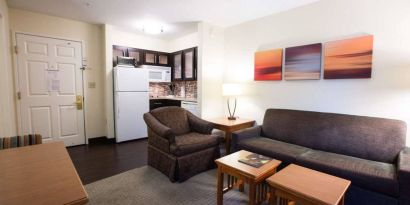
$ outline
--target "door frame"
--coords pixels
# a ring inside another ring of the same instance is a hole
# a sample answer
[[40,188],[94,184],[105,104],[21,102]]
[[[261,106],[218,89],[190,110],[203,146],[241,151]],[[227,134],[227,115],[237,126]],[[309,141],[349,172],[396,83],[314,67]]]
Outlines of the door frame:
[[[17,36],[18,34],[47,38],[62,40],[79,42],[81,45],[81,66],[84,66],[84,60],[87,59],[84,52],[85,48],[85,40],[79,40],[62,37],[39,34],[34,34],[34,33],[11,30],[11,39],[13,46],[11,49],[12,54],[12,58],[13,70],[15,86],[15,94],[17,126],[17,131],[18,135],[22,135],[22,131],[21,108],[21,101],[17,99],[17,93],[20,92],[20,88],[18,74],[18,60],[17,55],[14,49],[17,44]],[[83,109],[82,113],[84,120],[84,144],[88,144],[88,139],[86,127],[87,127],[86,116],[86,111],[87,107],[85,102],[87,98],[85,97],[86,93],[85,84],[85,69],[81,74],[82,79],[81,79],[83,94]]]

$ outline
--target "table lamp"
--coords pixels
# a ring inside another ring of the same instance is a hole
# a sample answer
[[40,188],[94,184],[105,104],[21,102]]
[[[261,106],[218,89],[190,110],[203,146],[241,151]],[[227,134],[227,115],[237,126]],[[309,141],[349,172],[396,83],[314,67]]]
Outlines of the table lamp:
[[[225,83],[227,84],[223,84],[222,90],[223,96],[228,96],[227,103],[229,114],[228,120],[236,120],[235,113],[237,104],[237,100],[236,96],[243,94],[242,93],[241,87],[239,84],[231,83]],[[234,97],[235,101],[234,102],[234,107],[233,112],[231,112],[230,103],[230,97]]]

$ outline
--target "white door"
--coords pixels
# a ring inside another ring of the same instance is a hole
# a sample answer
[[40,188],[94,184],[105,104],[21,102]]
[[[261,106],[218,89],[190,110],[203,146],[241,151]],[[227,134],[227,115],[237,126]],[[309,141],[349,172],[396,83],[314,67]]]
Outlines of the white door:
[[143,138],[147,137],[147,128],[143,118],[144,113],[149,111],[149,92],[115,92],[115,114],[116,112],[115,121],[116,141],[119,142],[135,139]]
[[84,119],[84,114],[82,106],[83,101],[82,64],[82,46],[80,42],[57,39],[23,34],[16,34],[17,46],[18,54],[17,52],[18,83],[20,94],[19,107],[20,105],[20,116],[21,129],[20,134],[27,134],[32,133],[41,134],[43,138],[43,142],[58,141],[63,141],[66,146],[85,144]]

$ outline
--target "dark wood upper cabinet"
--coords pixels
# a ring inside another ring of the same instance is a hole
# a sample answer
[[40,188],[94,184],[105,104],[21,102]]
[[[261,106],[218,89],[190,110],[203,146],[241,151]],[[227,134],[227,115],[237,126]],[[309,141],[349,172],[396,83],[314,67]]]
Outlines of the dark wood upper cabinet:
[[117,57],[119,56],[126,57],[128,55],[127,51],[127,47],[118,46],[114,45],[113,48],[113,67],[114,67],[118,64],[117,61]]
[[161,52],[157,52],[157,65],[164,66],[169,66],[170,64],[170,57],[168,53]]
[[183,62],[184,80],[196,80],[197,65],[196,60],[197,62],[196,53],[196,48],[191,48],[183,51]]
[[183,80],[183,55],[182,51],[180,51],[172,54],[172,80],[174,81]]
[[169,53],[133,48],[113,45],[113,64],[114,68],[118,64],[117,60],[118,56],[131,57],[135,59],[135,66],[144,65],[169,66],[173,67],[172,68],[172,81],[191,80],[197,80],[197,47],[187,49],[183,50],[170,54]]
[[157,61],[157,52],[155,51],[151,51],[145,50],[144,53],[144,60],[143,64],[148,65],[155,65]]
[[172,79],[173,81],[186,80],[188,81],[193,80],[197,80],[197,47],[195,47],[172,53],[171,57],[172,63],[171,62],[172,70]]
[[135,58],[135,61],[136,65],[134,66],[141,65],[143,64],[143,50],[134,48],[128,48],[128,57],[132,57]]

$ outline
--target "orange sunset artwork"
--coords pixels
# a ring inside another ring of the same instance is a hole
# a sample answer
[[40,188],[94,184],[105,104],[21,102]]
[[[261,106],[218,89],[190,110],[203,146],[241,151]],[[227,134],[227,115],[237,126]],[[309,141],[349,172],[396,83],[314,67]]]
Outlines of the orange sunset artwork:
[[343,40],[329,42],[325,44],[324,73],[324,79],[339,79],[362,78],[371,78],[372,63],[373,43],[373,37],[374,36],[370,35],[360,37]]
[[277,80],[282,80],[282,49],[276,49],[272,50],[256,52],[255,55],[254,81]]

